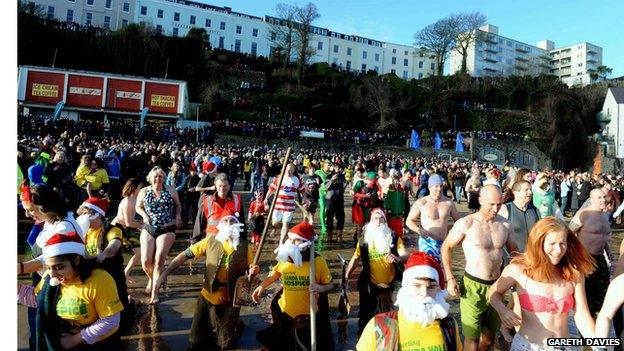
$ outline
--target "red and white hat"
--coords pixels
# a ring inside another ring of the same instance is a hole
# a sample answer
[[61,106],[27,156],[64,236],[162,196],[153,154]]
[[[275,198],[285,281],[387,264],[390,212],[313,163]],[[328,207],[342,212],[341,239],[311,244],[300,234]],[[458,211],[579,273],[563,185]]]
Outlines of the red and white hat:
[[55,234],[48,239],[42,249],[42,255],[44,259],[48,259],[48,258],[66,254],[76,254],[85,257],[85,246],[80,236],[75,232],[70,232],[68,233],[59,233]]
[[106,198],[89,197],[83,202],[81,206],[86,207],[95,211],[101,215],[103,217],[105,217],[109,202]]
[[405,284],[412,280],[426,278],[434,279],[443,291],[445,287],[444,271],[439,263],[434,257],[423,252],[414,252],[409,257],[404,269],[402,282]]
[[299,239],[307,241],[311,241],[314,240],[314,226],[306,221],[304,221],[292,227],[288,233],[288,237],[291,239]]
[[376,207],[378,208],[374,208],[371,212],[370,216],[371,220],[373,216],[374,215],[378,213],[386,220],[386,214],[384,209],[380,207]]
[[239,213],[237,212],[233,212],[229,210],[225,210],[223,213],[223,216],[220,218],[219,223],[220,223],[226,220],[227,219],[232,218],[237,222],[235,223],[240,223],[239,218],[238,220]]
[[217,171],[218,166],[215,162],[209,161],[208,162],[204,162],[202,165],[202,170],[204,173],[211,174]]

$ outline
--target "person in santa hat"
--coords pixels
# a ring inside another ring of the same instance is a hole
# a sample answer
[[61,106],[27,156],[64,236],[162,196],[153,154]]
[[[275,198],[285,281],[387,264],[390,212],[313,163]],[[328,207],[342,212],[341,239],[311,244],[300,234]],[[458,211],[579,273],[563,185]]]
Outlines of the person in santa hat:
[[125,228],[118,224],[108,224],[106,218],[106,212],[110,203],[107,198],[88,197],[81,205],[77,211],[78,216],[77,221],[85,234],[84,239],[87,257],[94,257],[103,269],[107,271],[114,279],[118,290],[118,294],[124,308],[128,309],[128,296],[122,251],[123,232]]
[[401,238],[394,233],[387,223],[385,212],[382,208],[375,208],[371,214],[371,220],[364,228],[363,236],[359,241],[354,254],[349,262],[346,272],[346,278],[349,279],[359,262],[362,261],[362,269],[358,279],[358,286],[360,306],[359,310],[358,333],[362,332],[366,324],[375,314],[391,310],[393,305],[392,296],[394,288],[394,282],[399,278],[400,264],[408,255]]
[[18,302],[31,307],[37,307],[36,350],[55,350],[72,349],[78,347],[82,350],[117,350],[121,348],[118,330],[120,323],[120,313],[124,308],[119,299],[114,279],[104,270],[96,267],[95,260],[85,260],[85,246],[80,236],[75,231],[51,235],[42,248],[42,256],[48,269],[37,287],[19,285],[18,290]]
[[248,268],[251,275],[256,275],[259,271],[259,267],[250,265],[253,260],[252,251],[249,247],[244,226],[239,220],[239,214],[229,212],[224,212],[217,226],[218,232],[214,235],[208,235],[176,256],[157,281],[155,286],[157,291],[169,274],[190,259],[205,256],[205,268],[203,287],[197,301],[197,306],[194,314],[189,337],[190,345],[190,350],[202,350],[229,349],[235,346],[236,341],[240,335],[239,320],[240,308],[232,305],[235,285],[238,278],[246,274]]
[[414,252],[409,256],[403,273],[402,284],[398,292],[396,304],[398,310],[377,314],[368,322],[356,346],[356,351],[391,350],[389,351],[418,349],[439,350],[463,350],[457,323],[449,314],[449,304],[444,300],[447,295],[444,272],[436,258],[422,252]]
[[309,314],[310,310],[310,291],[318,294],[316,319],[317,323],[317,346],[319,350],[334,350],[328,304],[327,293],[334,288],[330,271],[324,258],[316,253],[314,262],[315,282],[310,287],[310,249],[314,249],[314,226],[307,221],[303,221],[289,230],[287,240],[278,248],[277,257],[278,262],[263,282],[254,290],[252,297],[255,302],[259,301],[264,291],[281,277],[283,289],[275,296],[271,304],[271,310],[274,322],[270,327],[259,332],[256,337],[268,350],[299,350],[298,343],[310,349],[310,338]]

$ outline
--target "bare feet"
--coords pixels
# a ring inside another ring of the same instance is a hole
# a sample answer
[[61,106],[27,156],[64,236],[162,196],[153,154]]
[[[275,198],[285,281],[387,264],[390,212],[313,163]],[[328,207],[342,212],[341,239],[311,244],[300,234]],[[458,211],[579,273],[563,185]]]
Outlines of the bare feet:
[[146,287],[145,290],[145,294],[152,294],[152,281],[149,277],[148,279],[148,282]]
[[154,305],[159,303],[159,297],[157,294],[156,296],[152,296],[149,302],[150,305]]

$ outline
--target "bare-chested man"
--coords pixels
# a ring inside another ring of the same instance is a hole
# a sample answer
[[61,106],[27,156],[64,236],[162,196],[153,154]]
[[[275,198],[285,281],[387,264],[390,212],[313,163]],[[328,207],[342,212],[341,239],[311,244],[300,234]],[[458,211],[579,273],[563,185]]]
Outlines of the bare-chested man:
[[609,265],[605,257],[605,252],[609,258],[610,256],[609,240],[611,236],[611,232],[610,223],[608,219],[609,214],[605,213],[606,205],[606,195],[602,189],[597,188],[590,191],[590,201],[588,206],[579,210],[572,219],[569,225],[570,229],[577,234],[578,238],[593,257],[596,262],[597,267],[595,271],[587,277],[585,287],[590,313],[595,317],[600,310],[610,281],[610,276]]
[[479,192],[482,186],[481,175],[481,169],[477,166],[473,166],[471,173],[471,177],[467,180],[465,188],[466,193],[468,201],[468,207],[471,213],[475,213],[479,208],[479,202],[478,198],[479,196]]
[[460,283],[461,289],[460,309],[464,338],[464,349],[468,351],[489,349],[493,344],[495,336],[501,325],[500,318],[494,309],[488,302],[488,291],[490,287],[500,276],[503,262],[503,248],[507,248],[508,252],[516,251],[517,247],[513,240],[513,228],[510,222],[498,214],[503,200],[500,188],[494,185],[487,185],[481,188],[479,195],[480,210],[476,212],[458,220],[450,231],[442,246],[442,256],[445,275],[448,279],[448,291],[451,296],[460,296],[460,288],[453,274],[451,258],[453,249],[461,243],[466,261],[464,274]]
[[[426,253],[432,256],[441,262],[441,246],[448,233],[448,218],[451,217],[455,221],[459,220],[460,216],[452,200],[443,195],[444,181],[441,176],[434,174],[429,179],[428,186],[430,194],[418,200],[413,204],[406,221],[407,227],[419,235],[418,244],[418,250]],[[417,225],[416,221],[420,216],[421,228]]]

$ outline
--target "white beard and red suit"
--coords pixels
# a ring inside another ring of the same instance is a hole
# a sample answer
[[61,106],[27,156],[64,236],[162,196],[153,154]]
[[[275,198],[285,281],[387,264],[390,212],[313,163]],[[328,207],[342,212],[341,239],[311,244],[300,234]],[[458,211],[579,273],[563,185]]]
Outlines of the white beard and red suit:
[[[377,226],[370,222],[364,226],[363,231],[363,238],[364,242],[370,247],[374,248],[378,253],[383,254],[389,253],[393,245],[393,233],[392,231],[385,222]],[[373,211],[373,215],[374,213],[377,211]]]
[[[446,302],[445,298],[448,294],[445,288],[445,282],[443,270],[438,262],[434,257],[422,252],[415,252],[410,255],[403,274],[402,285],[398,292],[395,305],[399,307],[399,310],[408,321],[419,324],[424,327],[430,325],[436,320],[441,320],[448,316],[450,305]],[[431,279],[437,282],[441,290],[437,293],[435,297],[423,297],[415,296],[410,290],[409,286],[414,279]]]
[[[273,323],[270,327],[259,332],[255,338],[271,350],[282,351],[298,350],[297,343],[293,337],[294,319],[282,311],[278,302],[284,290],[280,290],[275,295],[271,303],[271,308]],[[304,220],[289,230],[287,240],[276,249],[276,257],[279,263],[289,262],[299,267],[310,260],[310,250],[314,250],[314,226]],[[319,293],[317,301],[316,323],[317,329],[317,346],[319,350],[334,350],[334,345],[329,314],[328,293]],[[308,322],[307,327],[303,326],[297,329],[297,335],[302,345],[310,345],[310,328]],[[296,239],[304,241],[296,245],[292,242]]]

